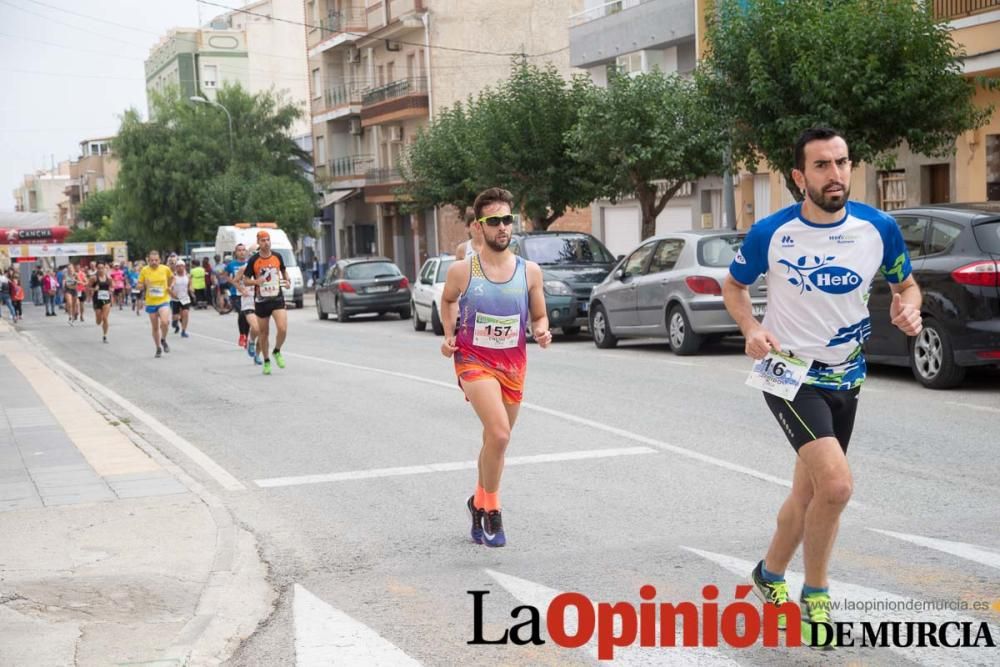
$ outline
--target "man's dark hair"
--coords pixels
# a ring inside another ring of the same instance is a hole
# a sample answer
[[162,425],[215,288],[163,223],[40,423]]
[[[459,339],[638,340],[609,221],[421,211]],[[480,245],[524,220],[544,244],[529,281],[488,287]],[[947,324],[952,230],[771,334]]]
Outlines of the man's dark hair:
[[498,187],[493,187],[485,190],[478,195],[475,200],[473,206],[475,220],[482,217],[482,212],[484,208],[492,204],[499,203],[503,203],[512,207],[513,203],[513,196],[509,191]]
[[799,136],[795,144],[794,151],[795,168],[801,171],[805,171],[805,146],[814,141],[823,141],[832,139],[838,137],[844,139],[843,134],[837,130],[826,127],[815,127],[804,130]]

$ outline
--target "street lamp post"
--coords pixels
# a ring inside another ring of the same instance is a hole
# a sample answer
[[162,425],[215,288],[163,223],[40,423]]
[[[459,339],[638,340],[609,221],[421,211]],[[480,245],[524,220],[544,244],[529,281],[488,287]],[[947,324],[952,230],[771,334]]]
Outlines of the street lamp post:
[[233,130],[231,114],[223,105],[215,101],[210,100],[202,96],[192,96],[189,98],[191,102],[207,104],[221,108],[225,113],[227,117],[229,133],[229,140],[231,159],[234,157],[233,138]]

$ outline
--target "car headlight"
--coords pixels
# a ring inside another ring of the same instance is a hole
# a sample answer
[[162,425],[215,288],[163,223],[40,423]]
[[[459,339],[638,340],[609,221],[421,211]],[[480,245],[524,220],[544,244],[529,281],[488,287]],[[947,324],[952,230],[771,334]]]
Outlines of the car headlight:
[[545,281],[543,285],[544,292],[549,295],[556,296],[573,296],[573,291],[564,281],[552,280],[550,281]]

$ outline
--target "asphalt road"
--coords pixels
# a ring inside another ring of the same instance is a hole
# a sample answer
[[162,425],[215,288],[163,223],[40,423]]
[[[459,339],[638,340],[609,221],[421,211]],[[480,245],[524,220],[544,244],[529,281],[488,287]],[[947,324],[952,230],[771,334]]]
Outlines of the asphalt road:
[[[143,408],[230,473],[246,489],[223,492],[215,478],[138,419],[131,424],[183,468],[222,496],[238,520],[256,535],[281,599],[273,615],[232,659],[234,665],[324,664],[324,655],[352,656],[343,663],[504,664],[593,664],[592,650],[555,647],[544,628],[545,607],[555,591],[578,591],[597,601],[640,603],[640,586],[654,585],[657,602],[703,602],[703,585],[718,585],[720,606],[730,602],[752,566],[764,554],[794,464],[793,453],[758,393],[742,385],[749,367],[739,340],[709,346],[699,357],[676,357],[662,344],[646,340],[600,351],[585,336],[557,339],[547,351],[531,346],[524,406],[508,454],[525,458],[508,467],[502,484],[508,547],[494,551],[470,542],[464,501],[474,486],[479,424],[455,384],[451,363],[438,353],[439,338],[391,315],[340,323],[318,320],[314,310],[289,311],[288,367],[266,378],[237,346],[235,317],[195,310],[188,340],[171,335],[171,354],[154,360],[146,318],[113,311],[109,345],[91,322],[73,327],[28,305],[23,330],[59,358]],[[874,367],[864,388],[850,457],[855,478],[855,496],[843,519],[831,571],[834,599],[987,601],[995,611],[835,612],[837,620],[987,620],[1000,644],[1000,490],[997,486],[1000,375],[975,372],[961,389],[937,393],[920,388],[905,369]],[[799,648],[756,647],[745,649],[630,649],[616,654],[624,664],[950,664],[998,664],[1000,649],[933,649],[843,648],[830,655]],[[493,639],[528,616],[510,617],[518,604],[541,606],[544,645],[467,645],[474,635],[472,590],[491,591],[483,598],[484,638]]]

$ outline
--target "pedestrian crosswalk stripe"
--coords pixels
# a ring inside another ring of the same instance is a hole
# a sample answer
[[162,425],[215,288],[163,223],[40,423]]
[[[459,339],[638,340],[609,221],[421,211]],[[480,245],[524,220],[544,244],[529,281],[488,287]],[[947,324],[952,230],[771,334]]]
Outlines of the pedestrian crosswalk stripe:
[[[904,605],[914,602],[915,598],[907,598],[890,592],[830,579],[829,583],[832,601],[837,602],[849,601],[855,605],[867,602],[873,605],[894,606],[895,610],[832,610],[833,621],[903,622],[907,621],[928,622],[939,625],[949,622],[968,622],[978,625],[981,621],[954,611],[932,609],[906,610]],[[932,667],[952,667],[956,665],[982,665],[985,656],[983,648],[894,647],[880,650],[890,650],[915,663]],[[747,580],[757,563],[723,554],[682,546],[681,548],[717,564],[743,580]],[[804,579],[802,574],[786,570],[785,577],[789,585],[790,595],[801,590]],[[1000,636],[1000,629],[989,626],[994,638]],[[858,648],[840,649],[845,652],[863,650]]]
[[946,553],[991,567],[1000,569],[1000,553],[966,543],[951,541],[878,529],[869,528],[871,531],[888,536],[914,544]]
[[293,604],[294,640],[297,667],[326,667],[334,665],[354,666],[359,665],[376,665],[388,667],[415,667],[421,664],[383,638],[375,631],[325,602],[300,585],[295,583]]
[[[261,479],[254,482],[260,487],[278,487],[368,479],[476,469],[479,461],[460,461],[375,469]],[[623,448],[575,451],[549,454],[505,457],[505,467],[532,464],[651,454],[657,454],[656,450],[646,447]]]
[[[631,647],[615,649],[613,664],[617,666],[625,666],[663,664],[698,667],[705,665],[712,667],[734,667],[740,664],[715,649],[692,647],[680,647],[682,629],[678,630],[678,647],[661,648]],[[522,604],[530,605],[544,612],[553,598],[563,592],[531,581],[485,568],[486,573],[505,589],[508,593]],[[565,619],[565,629],[568,635],[575,635],[577,630],[577,618],[568,610]],[[584,646],[595,660],[597,656],[597,647],[595,639]],[[616,635],[620,630],[619,624],[616,624]],[[657,628],[657,640],[659,637],[659,628]]]

